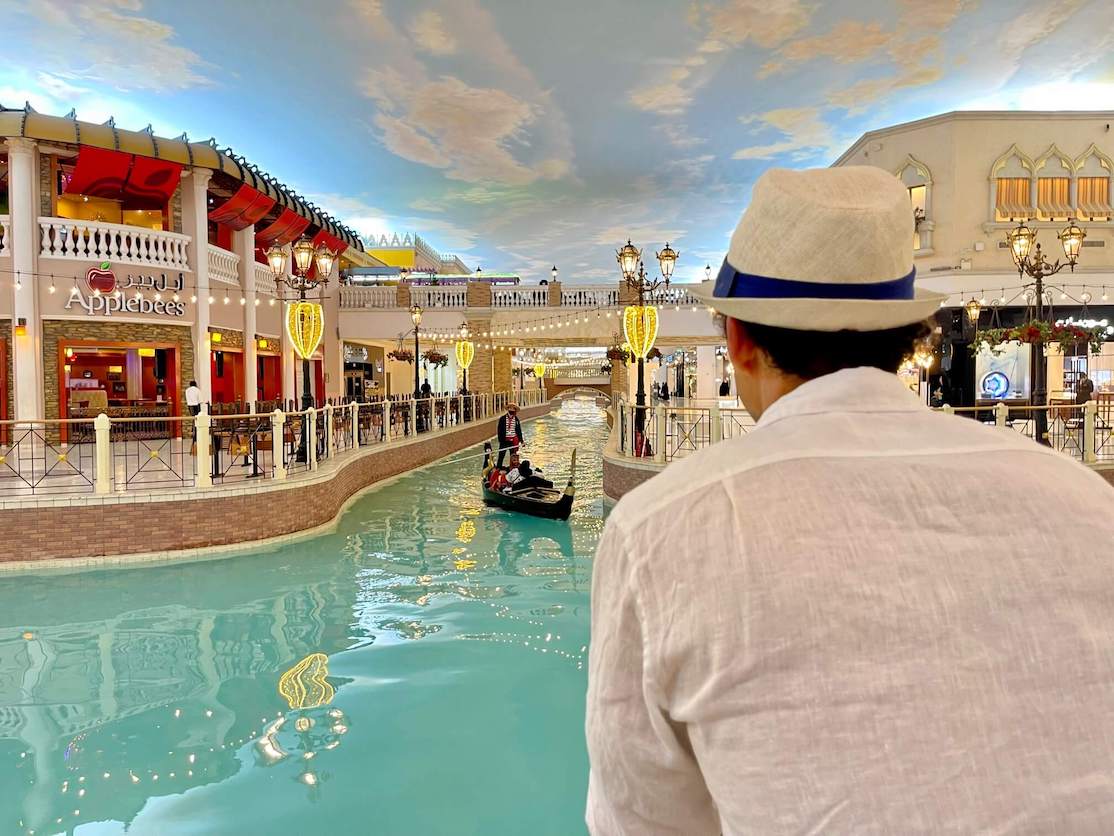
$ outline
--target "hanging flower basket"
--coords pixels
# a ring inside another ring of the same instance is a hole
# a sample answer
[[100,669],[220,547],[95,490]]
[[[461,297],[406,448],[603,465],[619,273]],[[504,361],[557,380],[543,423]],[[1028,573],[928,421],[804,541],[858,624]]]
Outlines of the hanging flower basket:
[[1015,327],[990,329],[979,331],[976,338],[970,345],[971,352],[976,355],[984,346],[994,354],[1000,353],[999,345],[1009,342],[1047,345],[1056,343],[1065,354],[1079,346],[1086,344],[1091,354],[1100,354],[1104,343],[1108,338],[1108,329],[1102,325],[1088,328],[1072,324],[1054,324],[1039,320],[1033,320]]
[[411,350],[404,348],[398,348],[388,353],[388,358],[401,362],[409,363],[413,362],[414,356]]
[[662,353],[658,347],[655,346],[650,349],[646,356],[646,360],[652,360],[659,359],[663,356]]
[[430,349],[422,353],[422,358],[428,366],[442,367],[447,365],[449,359],[448,356],[435,349]]
[[630,352],[619,346],[611,346],[607,351],[606,356],[608,360],[619,361],[625,363],[629,361],[631,356]]

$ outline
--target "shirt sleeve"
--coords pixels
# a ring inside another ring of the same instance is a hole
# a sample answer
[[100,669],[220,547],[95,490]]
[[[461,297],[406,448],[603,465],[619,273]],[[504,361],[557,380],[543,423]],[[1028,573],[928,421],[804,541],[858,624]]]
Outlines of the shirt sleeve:
[[606,527],[594,562],[591,605],[591,633],[586,732],[591,767],[586,817],[589,830],[596,836],[619,834],[685,834],[691,836],[720,833],[719,819],[682,727],[670,720],[651,670],[655,651],[637,576],[632,567],[625,536],[613,520]]

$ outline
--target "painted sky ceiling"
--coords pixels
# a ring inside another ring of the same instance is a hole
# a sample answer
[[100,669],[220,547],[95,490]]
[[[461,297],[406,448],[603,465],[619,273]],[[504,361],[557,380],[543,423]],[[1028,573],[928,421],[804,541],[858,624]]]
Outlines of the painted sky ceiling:
[[1114,4],[1108,0],[708,0],[434,0],[221,0],[0,0],[7,55],[0,67],[0,103],[61,115],[76,107],[79,117],[139,129],[151,122],[161,135],[215,136],[365,234],[413,231],[469,264],[541,279],[556,262],[565,281],[599,282],[617,277],[613,251],[630,236],[649,249],[669,239],[683,253],[676,274],[696,280],[707,263],[717,264],[754,180],[767,167],[825,165],[865,130],[956,108],[1114,108]]

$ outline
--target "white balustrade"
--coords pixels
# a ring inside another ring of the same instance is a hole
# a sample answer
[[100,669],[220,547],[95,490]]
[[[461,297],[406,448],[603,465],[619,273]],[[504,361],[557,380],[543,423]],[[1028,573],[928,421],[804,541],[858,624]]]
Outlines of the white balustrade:
[[543,308],[548,306],[548,286],[538,286],[534,287],[492,287],[492,308]]
[[663,306],[699,306],[703,304],[689,293],[688,289],[683,286],[675,285],[666,288],[660,288],[647,298],[647,303]]
[[40,217],[40,257],[133,264],[173,270],[188,270],[190,237],[186,235],[141,227],[92,221],[47,217]]
[[10,243],[10,216],[6,215],[0,215],[0,257],[11,256]]
[[463,285],[445,285],[441,286],[410,286],[410,293],[412,304],[418,304],[424,309],[462,309],[467,307],[467,287]]
[[238,271],[238,267],[240,259],[239,255],[210,244],[208,248],[208,265],[210,281],[232,285],[236,287],[240,286]]
[[598,285],[596,286],[567,286],[562,288],[561,295],[561,306],[588,308],[613,307],[619,305],[619,291],[616,285]]
[[366,308],[381,309],[397,307],[397,289],[393,286],[374,286],[370,287],[352,286],[345,286],[340,289],[340,308],[345,309],[361,309]]
[[255,286],[257,294],[264,294],[272,296],[277,296],[275,277],[274,276],[268,264],[261,264],[257,262],[254,264],[255,278]]

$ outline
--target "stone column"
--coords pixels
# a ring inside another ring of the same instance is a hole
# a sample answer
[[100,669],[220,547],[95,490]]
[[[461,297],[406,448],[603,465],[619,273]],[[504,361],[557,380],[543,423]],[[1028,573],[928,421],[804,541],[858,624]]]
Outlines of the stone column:
[[[14,276],[10,277],[14,288],[18,280],[19,289],[13,289],[12,322],[13,327],[12,346],[13,389],[16,420],[34,420],[44,418],[42,335],[42,326],[39,314],[39,283],[36,279],[38,234],[38,153],[35,141],[19,138],[9,138],[6,143],[8,152],[9,208],[11,220],[9,239]],[[26,332],[21,336],[16,336],[14,331],[22,319]],[[66,394],[60,391],[59,399]]]
[[612,401],[617,402],[620,397],[628,398],[628,379],[627,366],[622,360],[611,360],[611,385],[610,383]]
[[233,234],[233,250],[240,260],[238,266],[240,284],[244,294],[243,323],[244,405],[246,411],[253,413],[258,394],[257,321],[255,273],[255,235],[254,224]]
[[[211,349],[209,335],[210,313],[208,300],[210,293],[208,258],[207,186],[213,174],[208,168],[194,168],[189,171],[182,190],[183,216],[182,220],[184,233],[190,236],[189,253],[190,267],[193,272],[196,298],[194,329],[194,372],[204,402],[211,402],[212,396],[211,379]],[[182,381],[183,386],[188,385],[189,381]]]
[[499,392],[509,392],[513,389],[512,370],[512,356],[510,351],[497,349],[494,353],[492,391]]
[[471,281],[466,284],[467,292],[467,308],[490,308],[492,299],[491,285],[485,282],[477,282]]
[[698,345],[697,350],[697,361],[696,390],[695,397],[705,399],[718,397],[718,389],[715,381],[717,361],[716,354],[716,347],[711,345]]
[[324,333],[322,341],[322,348],[324,360],[325,397],[337,399],[344,394],[344,369],[343,348],[340,337],[339,324],[339,293],[335,290],[337,279],[336,262],[328,281],[334,289],[331,293],[328,287],[322,291],[324,298],[319,300],[323,306],[324,320]]
[[548,305],[551,307],[560,307],[562,303],[561,293],[562,289],[562,285],[559,281],[553,280],[548,285]]
[[473,393],[489,393],[493,391],[493,350],[485,347],[485,343],[490,344],[491,337],[485,337],[484,333],[490,331],[491,321],[489,317],[475,317],[468,315],[467,322],[475,348],[473,361],[468,371],[468,390]]
[[138,400],[142,398],[142,359],[138,353],[138,349],[126,349],[126,379],[127,397],[132,400]]

